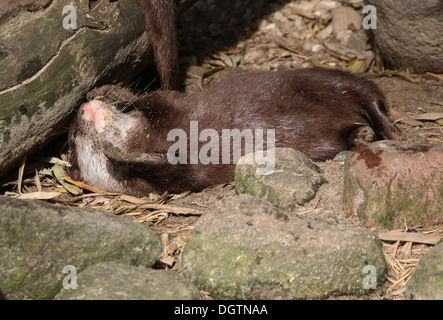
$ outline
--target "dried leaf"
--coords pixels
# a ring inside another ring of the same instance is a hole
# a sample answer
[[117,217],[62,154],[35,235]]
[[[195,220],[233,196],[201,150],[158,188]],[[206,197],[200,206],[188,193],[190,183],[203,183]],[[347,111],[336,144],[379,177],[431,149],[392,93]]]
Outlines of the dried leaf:
[[441,119],[443,119],[443,112],[438,112],[440,113],[426,113],[414,116],[413,118],[417,120],[434,121]]
[[437,136],[438,137],[432,136],[428,137],[426,137],[426,140],[436,141],[437,142],[441,142],[439,143],[443,142],[443,139]]
[[413,126],[423,126],[423,123],[419,121],[415,120],[405,113],[396,109],[392,108],[391,108],[390,112],[395,122],[400,122]]
[[144,204],[140,206],[139,205],[138,209],[144,209],[161,210],[165,212],[171,213],[179,215],[200,215],[204,213],[204,211],[186,207],[180,207],[171,205],[159,204]]
[[235,63],[230,56],[222,52],[219,55],[220,59],[229,67],[236,67]]
[[172,267],[173,266],[175,262],[175,258],[172,256],[167,256],[164,258],[160,259],[161,262],[170,267]]
[[310,19],[315,19],[315,16],[313,12],[309,10],[304,9],[296,7],[292,8],[291,9],[291,13]]
[[53,199],[61,194],[60,192],[32,192],[30,193],[22,194],[17,197],[17,198],[21,199],[25,199],[44,200]]
[[42,188],[40,179],[39,174],[37,169],[35,167],[35,175],[34,179],[38,192],[42,192]]
[[325,42],[324,44],[328,52],[332,55],[343,60],[349,60],[355,58],[362,60],[364,60],[367,58],[366,55],[353,49],[351,49],[340,44],[332,42]]
[[21,192],[24,172],[27,158],[25,155],[23,159],[22,158],[22,163],[19,169],[18,182],[18,190],[20,194]]
[[357,73],[361,72],[365,64],[365,62],[361,60],[357,59],[353,58],[355,59],[350,60],[347,67],[348,71],[349,71],[352,73]]
[[175,194],[169,199],[171,200],[175,200],[186,197],[188,195],[192,192],[189,191],[185,191],[185,192],[179,194]]
[[54,164],[58,164],[65,167],[71,167],[71,164],[68,162],[67,162],[55,157],[52,157],[47,160],[50,163]]
[[386,241],[401,241],[418,243],[431,244],[436,245],[441,238],[441,236],[437,235],[432,235],[413,232],[405,232],[401,229],[396,229],[379,235],[379,239]]
[[132,203],[133,204],[144,204],[152,202],[148,199],[139,198],[134,196],[123,194],[120,197],[119,195],[119,200],[121,200]]
[[68,182],[65,178],[67,175],[62,165],[58,163],[56,163],[52,168],[54,175],[61,185],[69,192],[74,195],[79,195],[83,192],[80,188],[73,184]]
[[[78,181],[74,180],[68,176],[63,176],[64,180],[70,183],[79,187],[79,188],[88,190],[95,193],[108,193],[107,191],[87,184],[81,181]],[[113,194],[115,194],[114,192]]]
[[136,220],[134,221],[139,222],[151,222],[156,221],[156,223],[157,223],[167,218],[168,217],[168,213],[160,211],[156,211],[149,215],[147,215]]
[[191,77],[197,78],[197,79],[202,77],[208,72],[212,69],[212,67],[196,66],[191,66],[188,70],[187,75]]

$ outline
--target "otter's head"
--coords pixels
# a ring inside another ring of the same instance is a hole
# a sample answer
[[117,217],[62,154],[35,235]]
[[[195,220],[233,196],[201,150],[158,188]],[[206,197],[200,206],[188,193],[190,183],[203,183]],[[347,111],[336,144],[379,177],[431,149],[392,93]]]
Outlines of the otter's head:
[[136,117],[132,114],[127,114],[120,111],[111,105],[99,100],[93,100],[82,105],[79,110],[70,128],[69,137],[69,159],[72,166],[70,176],[75,180],[81,180],[96,187],[111,191],[117,191],[121,182],[116,180],[115,176],[116,170],[105,154],[104,151],[104,145],[111,145],[123,151],[126,151],[127,139],[128,135],[136,126]]

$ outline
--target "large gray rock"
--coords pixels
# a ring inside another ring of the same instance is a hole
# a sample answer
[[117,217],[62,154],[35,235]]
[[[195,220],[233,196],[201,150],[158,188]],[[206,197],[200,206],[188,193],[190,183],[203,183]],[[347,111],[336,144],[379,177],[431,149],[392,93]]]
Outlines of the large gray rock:
[[432,248],[420,259],[416,268],[407,286],[406,299],[413,300],[443,300],[443,241],[441,243]]
[[327,222],[290,215],[265,201],[246,195],[240,195],[217,203],[215,207],[200,218],[187,242],[183,253],[182,264],[184,276],[201,289],[210,292],[215,299],[295,299],[322,298],[334,295],[358,295],[368,293],[368,287],[375,284],[374,280],[365,282],[367,276],[365,267],[372,270],[374,278],[379,284],[384,278],[386,266],[380,242],[374,234],[364,229],[333,224]]
[[29,201],[0,197],[0,287],[8,299],[51,299],[61,290],[63,278],[70,274],[62,270],[67,266],[74,266],[77,274],[90,265],[103,261],[113,260],[130,265],[141,265],[147,267],[151,266],[159,259],[161,251],[161,243],[156,233],[140,224],[104,212],[64,207],[37,201]]
[[374,35],[375,41],[381,52],[383,58],[388,67],[399,69],[408,69],[414,72],[423,73],[427,71],[437,73],[443,73],[443,50],[442,46],[443,40],[443,2],[440,0],[404,0],[400,2],[396,0],[365,0],[365,4],[369,4],[375,6],[377,10],[377,28],[371,30]]
[[266,169],[269,165],[254,161],[256,153],[247,154],[239,159],[235,171],[235,188],[237,193],[247,193],[266,200],[279,207],[286,208],[296,205],[302,205],[313,199],[319,187],[327,181],[321,174],[321,169],[301,152],[291,148],[275,148],[275,163],[271,169]]
[[174,271],[158,270],[148,269],[142,266],[130,266],[114,262],[102,262],[88,267],[78,275],[75,289],[65,289],[64,287],[56,297],[57,300],[166,300],[180,300],[201,299],[202,297],[199,291],[193,285],[186,283],[185,279]]

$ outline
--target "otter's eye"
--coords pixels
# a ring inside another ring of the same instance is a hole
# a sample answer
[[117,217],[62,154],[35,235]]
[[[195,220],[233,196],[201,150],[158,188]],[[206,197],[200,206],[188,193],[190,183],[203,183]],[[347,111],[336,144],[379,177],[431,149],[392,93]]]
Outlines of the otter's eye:
[[72,137],[72,139],[76,139],[78,131],[77,133],[77,130],[73,130],[75,131],[72,131],[71,139]]

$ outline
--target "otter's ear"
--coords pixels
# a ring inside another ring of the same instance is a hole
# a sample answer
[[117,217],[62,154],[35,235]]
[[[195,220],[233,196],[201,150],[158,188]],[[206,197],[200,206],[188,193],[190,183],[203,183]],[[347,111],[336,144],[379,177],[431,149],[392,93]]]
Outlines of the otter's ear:
[[103,142],[103,149],[104,153],[109,160],[114,164],[119,165],[123,165],[132,169],[136,171],[144,172],[147,170],[151,170],[168,165],[169,165],[166,154],[148,153],[128,153],[124,152],[118,148],[113,146],[110,142]]

